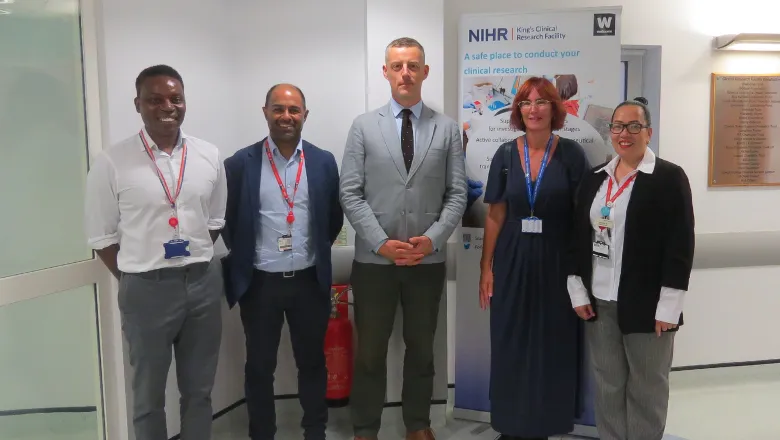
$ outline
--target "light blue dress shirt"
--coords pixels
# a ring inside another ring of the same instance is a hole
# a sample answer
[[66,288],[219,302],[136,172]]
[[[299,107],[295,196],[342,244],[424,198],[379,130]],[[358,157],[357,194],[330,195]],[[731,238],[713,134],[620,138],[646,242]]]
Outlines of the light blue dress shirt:
[[[423,105],[422,100],[408,109],[412,111],[411,119],[414,136],[414,148],[415,154],[418,150],[418,133],[419,121]],[[403,120],[403,116],[401,112],[405,108],[396,101],[391,98],[390,103],[391,109],[395,118],[398,136],[400,142]]]
[[[260,190],[259,234],[256,238],[255,255],[255,267],[259,270],[270,272],[287,272],[305,269],[315,264],[314,250],[311,246],[311,236],[309,224],[309,209],[308,186],[306,168],[304,164],[298,189],[293,199],[295,220],[292,226],[292,249],[287,251],[279,251],[278,242],[279,238],[290,233],[289,227],[286,220],[289,208],[282,194],[263,145]],[[302,140],[288,162],[282,155],[269,135],[268,140],[280,178],[285,185],[289,197],[293,197],[294,187],[302,150]]]

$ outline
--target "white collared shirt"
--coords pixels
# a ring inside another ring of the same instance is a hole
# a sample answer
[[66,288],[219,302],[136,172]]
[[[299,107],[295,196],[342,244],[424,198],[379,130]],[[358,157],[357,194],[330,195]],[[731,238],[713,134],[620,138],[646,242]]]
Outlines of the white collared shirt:
[[[601,209],[605,206],[609,179],[613,180],[612,196],[613,198],[623,183],[633,175],[640,172],[651,175],[655,169],[656,155],[648,148],[638,167],[618,182],[615,176],[615,170],[619,161],[618,155],[602,168],[598,169],[596,173],[606,171],[608,178],[604,181],[592,203],[590,211],[591,224],[596,235],[609,246],[609,260],[593,256],[593,274],[592,293],[596,298],[606,301],[617,301],[622,265],[627,208],[635,181],[634,178],[615,201],[608,218],[614,223],[611,235],[601,231],[596,222],[602,218]],[[685,291],[666,287],[662,287],[656,311],[656,320],[677,324],[682,311]],[[579,276],[569,276],[567,284],[572,306],[577,307],[590,304],[588,293]]]
[[139,273],[157,269],[210,261],[215,253],[209,231],[224,227],[227,196],[227,187],[223,162],[218,148],[203,140],[181,133],[177,144],[170,155],[160,150],[144,128],[143,133],[156,158],[156,162],[173,196],[178,182],[184,141],[188,147],[182,188],[176,204],[181,239],[189,240],[189,257],[165,260],[163,244],[174,238],[174,229],[168,222],[174,214],[153,163],[146,151],[138,133],[103,151],[96,159],[88,175],[85,206],[88,243],[93,249],[101,249],[119,243],[118,270],[128,273]]

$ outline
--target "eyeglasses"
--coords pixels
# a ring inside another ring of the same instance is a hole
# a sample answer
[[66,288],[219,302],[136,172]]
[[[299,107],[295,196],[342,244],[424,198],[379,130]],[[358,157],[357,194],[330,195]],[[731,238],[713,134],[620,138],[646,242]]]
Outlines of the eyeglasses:
[[649,128],[649,125],[644,125],[637,123],[632,122],[628,124],[618,123],[609,123],[608,125],[612,133],[616,134],[620,134],[625,129],[627,129],[629,133],[634,134],[638,134],[644,128]]
[[537,99],[533,101],[526,100],[518,102],[518,107],[522,109],[528,109],[535,105],[538,108],[543,108],[549,105],[551,101],[544,99]]

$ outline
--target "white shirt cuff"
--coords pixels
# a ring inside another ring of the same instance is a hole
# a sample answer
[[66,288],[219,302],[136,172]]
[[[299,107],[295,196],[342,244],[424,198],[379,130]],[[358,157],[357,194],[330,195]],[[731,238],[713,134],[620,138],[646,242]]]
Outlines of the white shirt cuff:
[[590,303],[588,292],[579,276],[571,275],[567,277],[567,287],[572,305],[573,308],[591,304]]
[[99,237],[89,238],[87,243],[90,248],[97,250],[101,250],[106,248],[112,245],[119,243],[119,237],[117,233],[115,233]]
[[685,291],[666,287],[662,287],[656,311],[656,320],[673,324],[679,324],[679,320],[683,307]]
[[225,224],[226,223],[224,219],[210,219],[207,223],[207,228],[210,230],[220,230],[220,229],[224,228]]

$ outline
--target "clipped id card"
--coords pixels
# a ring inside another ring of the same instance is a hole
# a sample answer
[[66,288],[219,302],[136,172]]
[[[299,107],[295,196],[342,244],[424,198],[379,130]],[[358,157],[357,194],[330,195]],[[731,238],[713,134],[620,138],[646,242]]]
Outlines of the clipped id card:
[[292,239],[291,235],[285,235],[283,236],[278,238],[278,243],[277,241],[279,253],[280,252],[284,252],[292,250]]
[[164,259],[173,259],[187,257],[191,255],[189,248],[189,241],[180,239],[175,239],[163,244],[165,253]]
[[522,219],[522,233],[541,234],[542,232],[542,220],[536,217],[530,217]]
[[593,242],[593,255],[599,258],[606,259],[610,259],[609,252],[610,248],[609,245],[602,241],[597,240]]

